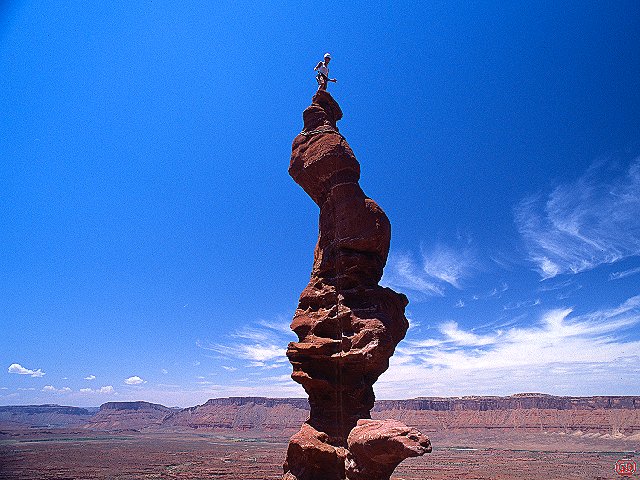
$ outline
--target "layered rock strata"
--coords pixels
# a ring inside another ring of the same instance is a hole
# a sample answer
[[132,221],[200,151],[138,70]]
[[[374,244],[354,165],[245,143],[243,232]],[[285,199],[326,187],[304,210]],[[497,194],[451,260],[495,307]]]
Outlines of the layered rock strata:
[[[340,107],[328,92],[319,90],[303,113],[304,129],[293,141],[289,173],[320,208],[319,231],[310,282],[302,293],[291,326],[299,340],[289,344],[287,355],[293,367],[292,378],[303,386],[309,397],[310,417],[300,431],[290,441],[285,469],[287,479],[310,480],[317,479],[328,480],[350,478],[344,466],[348,455],[348,437],[360,419],[369,419],[375,398],[372,385],[389,366],[389,359],[409,326],[403,312],[408,302],[405,296],[379,285],[388,254],[391,230],[388,218],[376,202],[366,196],[359,185],[360,165],[344,137],[339,132],[336,123],[343,116]],[[384,430],[386,425],[377,425]]]
[[121,430],[138,430],[153,427],[159,427],[163,422],[174,410],[168,407],[158,404],[141,401],[135,401],[133,402],[108,402],[102,405],[99,410],[83,427],[87,429],[96,430],[116,431]]

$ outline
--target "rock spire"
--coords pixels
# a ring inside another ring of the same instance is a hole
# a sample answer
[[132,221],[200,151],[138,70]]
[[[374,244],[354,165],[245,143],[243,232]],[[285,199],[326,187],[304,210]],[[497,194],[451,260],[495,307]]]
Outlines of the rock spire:
[[[396,346],[404,337],[409,325],[403,313],[408,302],[407,297],[379,284],[388,255],[391,231],[389,219],[376,202],[366,196],[359,185],[360,166],[345,138],[339,132],[336,122],[342,118],[341,108],[328,92],[319,89],[303,113],[304,129],[293,141],[289,173],[320,208],[319,234],[310,281],[302,293],[291,326],[299,340],[289,344],[287,355],[293,367],[292,378],[303,386],[309,397],[310,417],[290,441],[285,466],[285,480],[322,480],[355,479],[387,480],[401,459],[422,454],[431,450],[428,438],[396,421],[368,421],[375,398],[372,385],[388,367]],[[394,451],[394,455],[381,455],[386,448]]]

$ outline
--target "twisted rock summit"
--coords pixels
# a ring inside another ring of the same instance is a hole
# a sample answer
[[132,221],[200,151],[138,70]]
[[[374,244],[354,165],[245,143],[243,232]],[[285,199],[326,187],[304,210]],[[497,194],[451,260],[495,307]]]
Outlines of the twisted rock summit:
[[[377,203],[366,196],[359,185],[360,166],[345,138],[339,132],[336,122],[342,118],[341,108],[328,92],[319,90],[303,113],[304,129],[293,141],[289,173],[320,208],[319,231],[310,282],[302,293],[291,326],[299,340],[289,344],[287,355],[293,367],[292,378],[303,386],[309,397],[310,417],[290,442],[285,465],[285,479],[310,480],[364,479],[362,472],[391,472],[402,459],[430,451],[429,439],[396,422],[367,423],[366,436],[352,434],[360,419],[369,419],[375,398],[372,385],[388,367],[396,346],[405,336],[409,324],[403,313],[408,301],[404,295],[379,285],[388,255],[391,231],[389,220]],[[419,447],[401,449],[393,446],[407,443],[408,434]],[[392,448],[397,454],[385,456],[374,450]],[[358,453],[351,455],[348,447],[354,444]],[[378,465],[386,459],[390,468]],[[383,473],[374,478],[385,478]]]

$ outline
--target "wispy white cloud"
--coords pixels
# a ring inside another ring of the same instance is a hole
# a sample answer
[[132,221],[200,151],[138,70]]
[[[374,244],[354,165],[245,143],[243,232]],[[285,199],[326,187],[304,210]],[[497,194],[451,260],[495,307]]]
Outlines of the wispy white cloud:
[[475,266],[476,261],[472,252],[469,248],[458,250],[442,245],[438,245],[431,250],[422,252],[423,260],[423,271],[429,276],[441,282],[447,283],[459,290],[461,287],[461,280],[470,276]]
[[82,388],[78,391],[82,394],[111,394],[115,392],[114,387],[110,385],[106,385],[96,389],[86,388]]
[[508,284],[504,282],[499,286],[501,287],[494,287],[491,291],[486,294],[485,298],[489,298],[496,297],[500,298],[504,292],[506,292],[509,288]]
[[538,195],[522,200],[515,209],[515,220],[528,252],[529,258],[535,265],[543,280],[565,273],[579,273],[596,267],[602,264],[609,264],[631,256],[640,255],[640,158],[633,161],[625,172],[616,174],[606,170],[606,165],[594,166],[584,175],[571,183],[559,185],[548,195]]
[[47,385],[42,388],[43,392],[60,394],[64,394],[71,393],[72,391],[71,387],[66,387],[66,386],[59,389],[58,389],[51,385]]
[[278,315],[274,320],[270,321],[262,319],[257,322],[259,326],[266,329],[283,335],[287,337],[293,335],[290,327],[291,322],[291,318],[286,317],[283,315]]
[[23,375],[29,375],[36,378],[42,377],[46,374],[40,369],[33,370],[24,367],[19,364],[15,363],[8,366],[8,373]]
[[124,383],[128,385],[139,385],[147,382],[140,377],[138,376],[131,376],[124,380]]
[[629,391],[616,383],[622,379],[637,383],[639,371],[637,366],[640,361],[640,341],[631,335],[640,323],[640,295],[629,299],[618,307],[600,310],[581,315],[574,315],[571,308],[547,310],[532,325],[487,329],[483,331],[464,329],[453,321],[440,325],[438,337],[408,340],[399,346],[388,370],[376,385],[376,391],[384,398],[421,395],[468,395],[470,391],[479,394],[505,394],[523,391],[542,390],[560,394],[623,394]]
[[400,290],[407,290],[429,296],[444,296],[447,284],[458,289],[462,289],[462,280],[471,276],[473,272],[477,267],[477,262],[471,249],[467,247],[458,250],[439,244],[429,250],[422,248],[420,262],[417,262],[411,254],[392,252],[389,257],[381,284]]
[[409,324],[409,330],[415,329],[420,327],[421,326],[421,322],[417,321],[412,315],[410,311],[405,311],[405,315]]
[[[541,283],[536,290],[539,292],[551,292],[556,291],[555,296],[557,300],[564,300],[570,297],[583,288],[583,285],[577,282],[575,277],[570,277],[569,279],[557,282],[551,280]],[[509,305],[517,305],[517,302],[516,302]],[[504,309],[509,309],[507,304]]]
[[541,304],[541,300],[538,298],[534,299],[515,302],[510,302],[504,305],[503,308],[505,310],[512,310],[537,306]]
[[543,283],[537,288],[538,291],[543,292],[551,291],[560,290],[568,288],[572,288],[576,285],[575,279],[571,278],[558,282],[551,283],[551,281]]
[[495,287],[490,290],[483,293],[478,293],[473,295],[472,298],[474,301],[490,299],[491,298],[501,298],[503,293],[507,291],[509,288],[508,284],[503,281],[499,287]]
[[609,280],[616,280],[640,273],[640,267],[635,267],[637,268],[633,268],[622,271],[614,272],[609,275]]
[[[229,342],[225,343],[219,342],[197,341],[197,346],[204,349],[215,352],[226,358],[246,361],[245,366],[266,369],[277,368],[288,365],[288,360],[285,354],[288,342],[294,340],[295,336],[284,319],[271,322],[262,321],[256,322],[255,326],[246,326],[228,335]],[[238,367],[231,367],[223,366],[226,370],[232,371]]]
[[501,332],[497,332],[496,334],[486,335],[479,335],[472,332],[463,330],[459,328],[457,322],[452,321],[441,324],[439,329],[445,338],[445,342],[449,342],[461,346],[481,346],[494,344]]
[[493,255],[488,256],[490,261],[491,261],[499,267],[504,270],[511,271],[515,270],[519,266],[521,262],[517,259],[512,256],[507,254],[503,252],[498,252]]
[[444,288],[433,281],[426,278],[425,274],[410,255],[406,254],[395,254],[393,253],[389,255],[387,264],[384,271],[384,275],[380,283],[385,286],[398,290],[402,290],[406,289],[431,296],[435,295],[440,296],[444,296]]
[[285,347],[281,344],[250,343],[246,344],[237,342],[230,345],[198,342],[199,347],[219,353],[226,357],[233,357],[245,360],[250,360],[252,366],[263,366],[264,362],[277,361],[283,361]]

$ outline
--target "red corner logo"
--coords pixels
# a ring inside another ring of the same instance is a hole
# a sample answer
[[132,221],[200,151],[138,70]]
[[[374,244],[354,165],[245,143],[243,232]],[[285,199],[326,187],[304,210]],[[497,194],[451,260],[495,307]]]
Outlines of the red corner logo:
[[628,459],[621,459],[616,462],[615,470],[618,474],[622,476],[629,477],[633,475],[636,471],[636,465],[635,461]]

